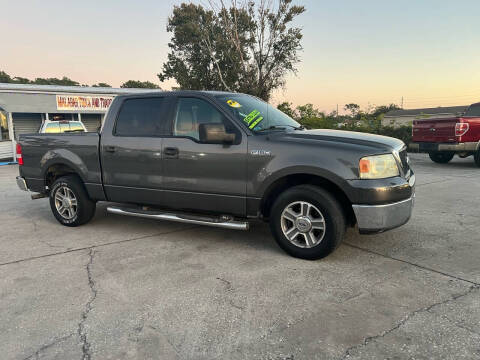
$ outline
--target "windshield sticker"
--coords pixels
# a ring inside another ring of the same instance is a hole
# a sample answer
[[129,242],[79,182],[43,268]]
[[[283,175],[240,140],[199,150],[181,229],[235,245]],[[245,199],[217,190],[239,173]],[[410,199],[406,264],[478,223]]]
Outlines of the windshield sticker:
[[253,111],[249,113],[249,114],[245,116],[244,121],[245,122],[249,125],[260,113],[258,110],[253,110]]
[[250,129],[254,129],[263,119],[263,117],[258,115],[260,115],[260,113],[258,110],[254,110],[244,117],[244,122],[247,124]]
[[235,108],[240,108],[241,106],[242,105],[238,103],[238,102],[231,99],[229,99],[228,101],[227,99],[227,104],[232,107]]
[[258,118],[249,125],[250,130],[251,129],[254,129],[258,124],[259,123],[263,120],[263,117],[260,117]]

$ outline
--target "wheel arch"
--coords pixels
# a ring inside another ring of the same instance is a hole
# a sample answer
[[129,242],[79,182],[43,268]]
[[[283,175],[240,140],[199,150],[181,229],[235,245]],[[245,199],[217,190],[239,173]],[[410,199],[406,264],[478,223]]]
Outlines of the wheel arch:
[[42,175],[46,187],[50,186],[55,180],[62,176],[73,174],[78,176],[82,182],[86,181],[87,168],[79,156],[70,151],[62,149],[48,151],[43,157],[40,162],[43,170]]
[[268,185],[263,193],[260,203],[260,211],[263,217],[267,219],[269,218],[271,209],[275,201],[281,193],[295,186],[302,185],[311,185],[320,187],[333,195],[339,202],[345,215],[347,223],[353,226],[356,222],[356,219],[352,207],[352,203],[344,189],[331,179],[317,174],[313,174],[309,172],[294,172],[277,178]]

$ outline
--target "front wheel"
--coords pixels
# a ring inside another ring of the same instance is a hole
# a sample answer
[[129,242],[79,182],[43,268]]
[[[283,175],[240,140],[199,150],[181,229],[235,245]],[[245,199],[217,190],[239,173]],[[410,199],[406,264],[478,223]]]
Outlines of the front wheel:
[[82,182],[76,175],[69,175],[57,179],[52,185],[49,196],[51,209],[56,219],[63,225],[73,227],[84,224],[91,220],[95,213],[96,203],[89,198]]
[[289,254],[295,257],[312,260],[322,258],[331,253],[342,241],[346,228],[345,216],[339,203],[330,193],[316,186],[308,185],[300,185],[287,190],[279,196],[273,205],[270,218],[271,230],[279,246]]
[[429,156],[432,161],[436,163],[443,163],[441,164],[447,163],[452,160],[455,154],[454,152],[432,152],[428,154],[430,155]]

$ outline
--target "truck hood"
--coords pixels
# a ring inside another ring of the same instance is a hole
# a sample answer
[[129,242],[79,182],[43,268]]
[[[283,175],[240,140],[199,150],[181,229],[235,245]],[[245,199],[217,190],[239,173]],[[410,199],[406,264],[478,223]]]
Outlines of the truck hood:
[[339,130],[321,129],[316,129],[314,130],[309,130],[290,132],[286,134],[286,136],[297,139],[300,141],[304,139],[309,140],[332,141],[332,142],[353,144],[366,146],[387,151],[402,149],[405,145],[403,141],[390,137],[366,133]]

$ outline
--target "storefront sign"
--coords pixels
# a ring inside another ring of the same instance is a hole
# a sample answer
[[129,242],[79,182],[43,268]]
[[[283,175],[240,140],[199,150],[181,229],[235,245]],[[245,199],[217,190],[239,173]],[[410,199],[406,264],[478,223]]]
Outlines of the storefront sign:
[[56,95],[57,110],[95,110],[106,111],[110,105],[114,97],[110,96],[88,96],[66,95]]

